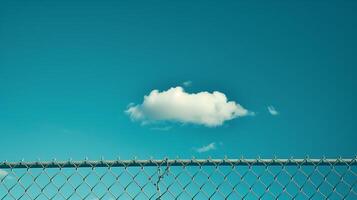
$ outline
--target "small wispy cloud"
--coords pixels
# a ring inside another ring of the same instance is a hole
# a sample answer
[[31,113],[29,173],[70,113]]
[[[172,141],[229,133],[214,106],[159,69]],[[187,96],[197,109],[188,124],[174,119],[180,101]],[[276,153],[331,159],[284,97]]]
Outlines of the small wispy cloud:
[[192,85],[192,81],[186,81],[182,83],[184,85],[182,86],[189,87]]
[[274,116],[279,114],[279,113],[276,109],[276,108],[270,105],[270,106],[267,107],[269,113]]
[[197,152],[200,153],[208,152],[209,151],[214,150],[218,147],[216,147],[216,143],[214,142],[213,142],[209,144],[196,149]]

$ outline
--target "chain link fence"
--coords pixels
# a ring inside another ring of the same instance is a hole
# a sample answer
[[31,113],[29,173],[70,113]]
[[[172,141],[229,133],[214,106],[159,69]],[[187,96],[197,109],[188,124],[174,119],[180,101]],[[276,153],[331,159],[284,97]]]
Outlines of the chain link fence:
[[241,159],[212,159],[204,160],[196,159],[184,160],[180,159],[174,160],[112,160],[88,161],[16,162],[0,162],[0,200],[6,200],[83,200],[146,199],[291,199],[344,199],[357,200],[357,163],[356,158],[350,159]]

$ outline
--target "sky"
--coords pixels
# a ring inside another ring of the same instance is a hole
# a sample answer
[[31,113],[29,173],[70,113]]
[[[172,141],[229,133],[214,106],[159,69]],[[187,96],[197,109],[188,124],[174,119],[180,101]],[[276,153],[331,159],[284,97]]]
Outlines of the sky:
[[265,157],[320,157],[353,157],[357,151],[356,95],[357,75],[357,26],[356,1],[262,1],[172,1],[52,0],[48,1],[0,0],[0,160],[48,160],[85,159],[103,159],[159,158],[206,158],[210,156],[216,158]]

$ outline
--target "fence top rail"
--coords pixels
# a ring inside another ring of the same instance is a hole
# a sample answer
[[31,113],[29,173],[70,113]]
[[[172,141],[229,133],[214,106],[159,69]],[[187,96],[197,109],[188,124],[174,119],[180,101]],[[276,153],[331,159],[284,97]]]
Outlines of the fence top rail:
[[24,161],[16,162],[0,162],[0,168],[4,169],[19,168],[83,168],[87,167],[91,168],[98,167],[145,167],[154,166],[158,167],[173,166],[348,166],[357,165],[357,157],[353,158],[336,158],[330,159],[324,158],[312,159],[314,158],[296,159],[292,158],[290,159],[276,159],[278,158],[271,159],[247,159],[243,158],[239,159],[166,159],[156,160],[152,159],[144,160],[139,160],[135,159],[131,160],[93,160],[71,161],[73,160],[65,161],[42,161],[28,162]]

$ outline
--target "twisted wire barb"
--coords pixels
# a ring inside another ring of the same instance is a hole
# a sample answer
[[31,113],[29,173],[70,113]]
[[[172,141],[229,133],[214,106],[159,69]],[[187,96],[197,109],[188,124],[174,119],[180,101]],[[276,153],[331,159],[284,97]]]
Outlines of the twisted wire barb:
[[129,167],[148,166],[146,167],[155,166],[160,166],[164,165],[173,166],[218,166],[216,165],[225,166],[229,166],[233,165],[238,166],[267,166],[265,165],[274,166],[298,166],[296,165],[305,166],[317,166],[315,165],[324,166],[357,165],[357,158],[348,159],[344,158],[328,159],[314,159],[306,158],[304,159],[193,159],[174,159],[152,160],[103,160],[97,161],[95,160],[91,161],[87,160],[81,161],[43,161],[27,162],[23,161],[17,162],[8,162],[6,161],[0,162],[0,168],[6,169],[13,168],[67,168],[90,167]]

